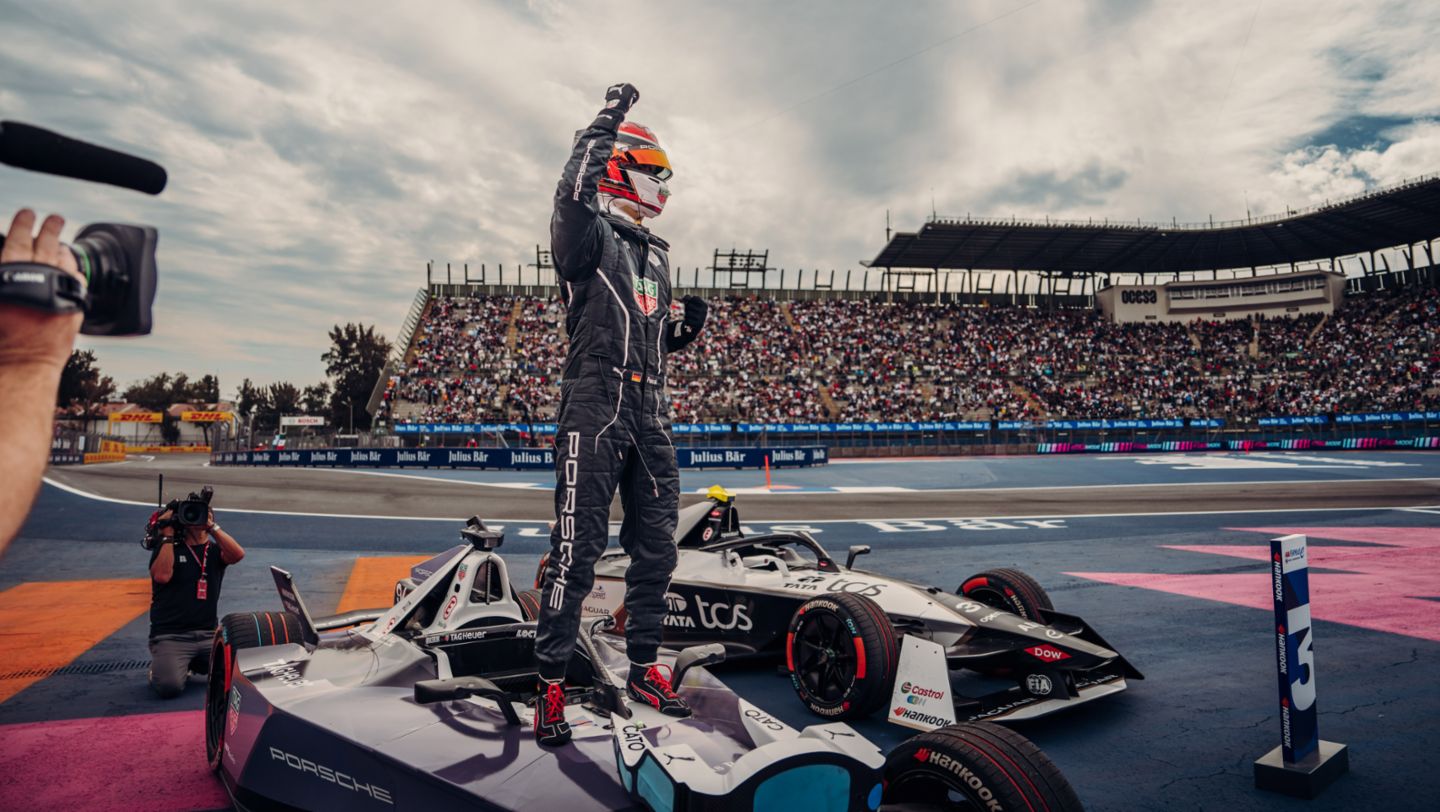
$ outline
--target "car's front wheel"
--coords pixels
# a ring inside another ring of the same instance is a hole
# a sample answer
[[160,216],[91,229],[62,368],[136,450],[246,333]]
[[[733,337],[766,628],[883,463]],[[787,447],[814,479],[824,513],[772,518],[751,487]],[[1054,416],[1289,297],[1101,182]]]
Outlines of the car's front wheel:
[[955,592],[970,600],[1015,614],[1027,620],[1039,620],[1039,609],[1053,609],[1053,605],[1047,593],[1034,578],[1017,569],[1000,568],[978,573],[965,580]]
[[883,774],[884,786],[880,810],[899,809],[915,812],[922,810],[989,810],[993,809],[1048,810],[1052,812],[1083,812],[1083,806],[1071,786],[1051,760],[1024,736],[998,725],[983,722],[953,724],[911,738],[901,743],[887,756]]
[[233,685],[236,650],[301,641],[301,625],[297,616],[287,612],[248,612],[230,614],[222,618],[215,632],[210,655],[205,707],[205,731],[207,758],[212,769],[219,769],[225,740],[238,722],[238,695]]
[[849,593],[836,593],[806,601],[791,618],[786,639],[786,662],[796,694],[813,713],[831,719],[849,719],[869,715],[887,702],[893,687],[898,659],[898,640],[893,626],[878,604],[865,596]]

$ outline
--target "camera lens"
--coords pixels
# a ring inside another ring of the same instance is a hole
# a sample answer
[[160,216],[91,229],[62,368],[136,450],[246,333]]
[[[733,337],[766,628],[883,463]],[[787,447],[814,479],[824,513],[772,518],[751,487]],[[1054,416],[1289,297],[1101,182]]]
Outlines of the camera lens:
[[203,502],[196,500],[188,500],[180,505],[177,515],[179,522],[184,525],[193,526],[206,524],[208,516],[207,506]]
[[155,228],[119,224],[103,223],[88,226],[80,232],[72,246],[79,268],[88,281],[88,299],[82,332],[88,335],[124,336],[149,334],[152,324],[151,310],[156,288],[155,250],[158,237]]

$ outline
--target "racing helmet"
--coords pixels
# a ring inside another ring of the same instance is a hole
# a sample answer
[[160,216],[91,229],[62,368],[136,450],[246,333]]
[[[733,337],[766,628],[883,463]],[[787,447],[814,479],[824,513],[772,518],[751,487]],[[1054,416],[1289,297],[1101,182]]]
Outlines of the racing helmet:
[[661,213],[670,193],[666,182],[673,173],[665,151],[652,131],[643,125],[626,121],[619,127],[612,152],[598,186],[602,207],[606,210],[618,211],[637,221],[645,217],[656,217]]

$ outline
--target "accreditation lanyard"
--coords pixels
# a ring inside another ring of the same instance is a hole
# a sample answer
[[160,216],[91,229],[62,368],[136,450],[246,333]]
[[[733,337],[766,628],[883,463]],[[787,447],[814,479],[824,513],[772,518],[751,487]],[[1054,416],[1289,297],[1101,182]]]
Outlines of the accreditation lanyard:
[[[208,549],[210,542],[208,535],[199,556],[201,570],[196,592],[196,599],[202,601],[207,600],[208,590],[208,583],[206,579],[206,569],[208,565]],[[187,547],[193,555],[195,555],[194,548],[187,543]]]

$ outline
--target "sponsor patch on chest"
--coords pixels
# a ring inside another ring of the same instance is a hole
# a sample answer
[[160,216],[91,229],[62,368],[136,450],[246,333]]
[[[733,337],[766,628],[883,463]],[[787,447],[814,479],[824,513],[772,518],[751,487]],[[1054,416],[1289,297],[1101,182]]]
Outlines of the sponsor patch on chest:
[[641,312],[647,316],[653,314],[657,307],[658,301],[658,285],[655,280],[636,278],[634,282],[634,295]]

